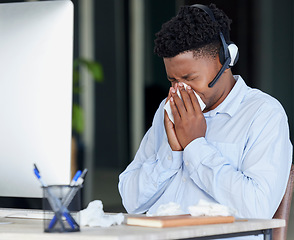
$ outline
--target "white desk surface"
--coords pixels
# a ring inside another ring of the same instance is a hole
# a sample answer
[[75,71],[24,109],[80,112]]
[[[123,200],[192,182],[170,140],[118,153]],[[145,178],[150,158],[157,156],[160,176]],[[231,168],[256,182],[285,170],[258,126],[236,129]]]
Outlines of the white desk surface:
[[[285,226],[285,220],[279,219],[271,219],[267,220],[261,219],[249,219],[246,221],[237,221],[233,223],[195,226],[178,227],[170,228],[164,228],[160,229],[156,228],[141,227],[122,225],[116,226],[112,226],[108,228],[94,227],[82,227],[80,232],[68,233],[43,233],[43,220],[37,219],[6,218],[7,215],[11,215],[11,211],[0,209],[0,239],[10,240],[14,239],[31,240],[49,239],[60,240],[66,239],[99,240],[103,239],[110,240],[139,240],[176,239],[197,237],[239,232],[276,228]],[[11,222],[11,224],[1,224],[1,222]]]

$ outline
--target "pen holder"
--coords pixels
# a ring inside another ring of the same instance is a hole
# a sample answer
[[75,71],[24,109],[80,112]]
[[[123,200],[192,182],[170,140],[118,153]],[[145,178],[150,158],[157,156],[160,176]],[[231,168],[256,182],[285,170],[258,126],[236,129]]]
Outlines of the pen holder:
[[80,231],[79,220],[79,215],[78,213],[81,209],[81,186],[59,185],[50,185],[46,187],[43,187],[43,199],[44,221],[44,232],[75,232]]

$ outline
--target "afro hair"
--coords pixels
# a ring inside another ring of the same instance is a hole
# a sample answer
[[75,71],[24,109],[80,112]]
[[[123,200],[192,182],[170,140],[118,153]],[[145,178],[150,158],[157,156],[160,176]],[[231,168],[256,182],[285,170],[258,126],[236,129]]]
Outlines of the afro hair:
[[231,21],[223,11],[217,8],[213,3],[208,6],[213,13],[216,21],[212,20],[208,14],[198,7],[186,6],[181,7],[179,13],[169,21],[163,24],[161,30],[156,35],[154,51],[159,57],[170,58],[187,51],[193,51],[194,56],[197,57],[206,56],[216,58],[219,52],[221,42],[219,33],[222,32],[226,41],[230,40],[229,34]]

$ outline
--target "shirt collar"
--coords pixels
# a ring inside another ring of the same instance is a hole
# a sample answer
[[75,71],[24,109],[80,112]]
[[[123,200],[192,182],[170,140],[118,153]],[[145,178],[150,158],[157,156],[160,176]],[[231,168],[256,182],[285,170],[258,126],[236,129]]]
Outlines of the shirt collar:
[[237,75],[234,76],[234,77],[236,81],[235,85],[222,103],[214,109],[204,114],[205,117],[214,117],[216,114],[225,113],[232,117],[237,111],[245,95],[247,88],[248,88],[241,76]]

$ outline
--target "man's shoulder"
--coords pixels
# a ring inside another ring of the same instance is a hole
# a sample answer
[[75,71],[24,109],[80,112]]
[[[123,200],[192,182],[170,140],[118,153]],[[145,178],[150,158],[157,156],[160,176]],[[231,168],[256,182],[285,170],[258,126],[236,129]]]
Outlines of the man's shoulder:
[[243,99],[242,104],[254,109],[257,111],[279,111],[284,112],[284,108],[278,100],[272,96],[258,89],[250,88],[249,88]]

